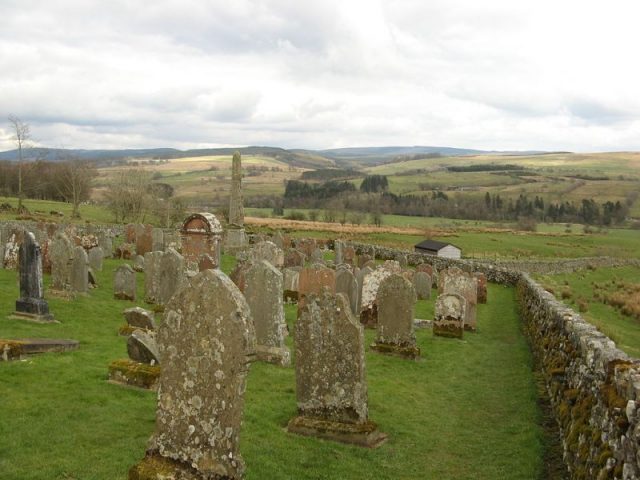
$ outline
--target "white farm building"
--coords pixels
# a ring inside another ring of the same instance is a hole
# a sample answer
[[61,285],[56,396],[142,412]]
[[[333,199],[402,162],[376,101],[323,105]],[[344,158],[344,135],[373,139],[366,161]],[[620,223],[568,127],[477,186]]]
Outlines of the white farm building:
[[461,249],[452,244],[431,240],[424,240],[414,246],[415,252],[447,258],[457,259],[461,259]]

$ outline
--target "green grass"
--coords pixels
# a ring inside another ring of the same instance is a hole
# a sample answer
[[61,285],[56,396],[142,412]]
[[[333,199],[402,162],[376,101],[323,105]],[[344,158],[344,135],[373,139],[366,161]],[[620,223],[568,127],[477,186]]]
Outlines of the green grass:
[[[83,223],[87,221],[94,223],[113,223],[113,215],[107,210],[103,206],[90,204],[80,206],[81,219],[71,219],[72,207],[70,203],[42,200],[24,199],[23,204],[31,213],[35,218],[53,222],[62,222]],[[18,201],[16,197],[4,197],[0,196],[0,204],[7,203],[16,208]],[[0,220],[16,220],[16,214],[0,211]],[[54,216],[50,215],[50,211],[62,212],[65,217]]]
[[[503,479],[533,479],[540,478],[544,445],[529,350],[521,333],[513,289],[490,284],[488,305],[479,306],[479,333],[466,335],[464,341],[432,337],[431,330],[418,330],[417,337],[422,353],[421,361],[413,362],[366,352],[370,416],[389,437],[388,443],[374,451],[286,433],[283,428],[296,411],[294,370],[256,363],[251,366],[245,404],[245,417],[241,438],[241,450],[248,468],[246,479]],[[3,338],[40,337],[75,338],[81,342],[78,351],[36,356],[23,361],[0,363],[0,383],[2,418],[0,425],[0,468],[3,480],[125,479],[128,468],[143,457],[148,438],[154,429],[155,394],[106,383],[107,364],[112,360],[126,357],[126,340],[115,333],[123,321],[121,311],[133,303],[112,300],[112,278],[119,261],[106,260],[104,271],[98,273],[99,288],[73,301],[50,298],[51,310],[62,323],[55,325],[38,325],[3,318],[13,311],[18,292],[15,272],[0,270],[0,322]],[[416,316],[430,319],[434,300],[419,302]],[[287,319],[292,329],[296,306],[286,306]],[[223,270],[232,269],[234,258],[223,257]],[[367,345],[373,340],[374,331],[366,331]],[[142,274],[140,277],[138,295],[142,296]]]
[[571,298],[564,299],[565,303],[572,306],[577,312],[579,299],[586,301],[588,311],[580,313],[583,317],[616,342],[618,347],[631,356],[640,357],[640,321],[624,314],[613,307],[594,298],[594,283],[602,284],[613,279],[636,283],[640,283],[640,268],[634,267],[624,267],[620,268],[599,268],[595,270],[587,270],[576,273],[550,276],[538,276],[539,281],[546,287],[551,289],[560,300],[563,290],[571,293]]

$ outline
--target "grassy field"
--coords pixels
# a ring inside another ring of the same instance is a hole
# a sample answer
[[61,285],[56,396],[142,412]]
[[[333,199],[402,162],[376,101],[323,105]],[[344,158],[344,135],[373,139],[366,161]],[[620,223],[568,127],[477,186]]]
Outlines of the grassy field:
[[[240,447],[247,465],[247,479],[523,479],[542,478],[545,438],[541,428],[529,350],[520,330],[513,289],[489,285],[489,304],[479,306],[479,332],[460,341],[433,337],[429,329],[416,332],[422,353],[421,362],[411,362],[367,352],[370,418],[390,437],[388,443],[373,451],[284,433],[283,428],[296,411],[294,370],[256,363],[251,366],[245,405],[245,415]],[[99,288],[73,301],[50,299],[51,310],[62,323],[57,325],[37,325],[3,318],[13,310],[18,291],[15,272],[0,270],[0,319],[3,338],[40,337],[74,338],[80,340],[80,348],[75,352],[35,356],[24,361],[0,363],[0,385],[2,412],[0,427],[0,468],[3,480],[125,479],[128,468],[143,457],[147,440],[154,429],[155,394],[106,383],[107,363],[126,356],[125,339],[115,334],[123,321],[121,311],[132,303],[112,300],[112,277],[118,261],[106,260],[104,271],[98,273]],[[417,317],[430,317],[434,300],[419,303]],[[294,329],[295,306],[286,306],[287,320]],[[228,272],[235,260],[225,256],[222,267]],[[372,341],[374,332],[366,331],[367,344]]]
[[[629,293],[624,289],[632,284],[637,286],[636,290],[640,293],[640,268],[634,267],[622,268],[600,268],[596,270],[586,270],[578,273],[538,277],[539,281],[549,290],[581,313],[583,317],[616,342],[617,346],[628,354],[640,358],[640,316],[635,317],[622,311],[611,304],[603,301],[607,295],[618,292],[623,298],[633,302],[633,294]],[[636,307],[640,313],[640,302],[636,301]]]

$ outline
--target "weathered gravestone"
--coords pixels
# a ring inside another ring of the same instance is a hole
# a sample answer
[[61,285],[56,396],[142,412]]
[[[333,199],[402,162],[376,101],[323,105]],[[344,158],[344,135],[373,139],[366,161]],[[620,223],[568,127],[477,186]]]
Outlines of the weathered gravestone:
[[136,297],[136,274],[129,264],[123,264],[116,269],[114,279],[114,299],[135,301]]
[[298,297],[299,279],[299,274],[302,267],[292,267],[283,269],[283,300],[287,302],[293,301],[297,301]]
[[344,262],[343,257],[343,250],[345,245],[343,241],[338,240],[334,240],[334,263],[337,265],[341,264]]
[[283,235],[281,231],[276,231],[271,240],[277,247],[283,250],[285,249],[285,240]]
[[104,254],[101,247],[95,247],[88,251],[88,260],[90,268],[94,271],[102,271]]
[[24,233],[21,231],[17,232],[13,231],[8,237],[6,244],[5,242],[4,257],[4,268],[10,270],[16,270],[18,267],[18,257],[19,247],[22,241]]
[[286,252],[284,259],[284,267],[304,267],[306,259],[306,255],[300,251],[292,248],[289,248]]
[[55,236],[50,247],[50,256],[52,265],[51,272],[52,272],[51,289],[57,291],[67,291],[71,289],[71,274],[74,257],[74,248],[70,240],[66,234],[62,232],[58,232]]
[[359,314],[362,310],[361,306],[363,286],[365,277],[374,271],[374,269],[370,267],[364,267],[355,274],[358,287],[357,304],[356,313],[359,317]]
[[127,350],[129,358],[135,362],[153,365],[159,364],[159,357],[157,344],[155,336],[155,332],[138,329],[132,332],[127,341]]
[[387,436],[378,431],[376,424],[368,419],[368,399],[365,366],[364,335],[363,328],[351,311],[346,297],[341,294],[334,295],[326,287],[320,295],[311,293],[297,320],[294,339],[296,352],[296,391],[298,415],[289,422],[287,431],[373,448],[383,443]]
[[204,270],[191,279],[190,283],[176,293],[165,308],[164,321],[158,329],[157,338],[161,369],[155,432],[150,439],[146,457],[129,471],[129,479],[150,478],[205,480],[238,479],[243,477],[245,466],[239,451],[239,438],[249,360],[255,350],[255,336],[248,306],[242,294],[226,275],[218,270]]
[[[183,222],[180,232],[182,251],[188,269],[195,270],[203,255],[209,255],[215,266],[211,268],[219,268],[220,263],[221,245],[221,241],[223,230],[221,225],[216,216],[207,212],[201,212],[190,215]],[[167,238],[165,238],[165,248],[170,247],[167,243]]]
[[436,336],[463,338],[466,305],[467,303],[464,297],[458,294],[452,293],[445,293],[438,296],[436,300],[433,327],[433,334]]
[[282,268],[284,265],[284,252],[272,242],[268,241],[262,241],[255,244],[247,253],[247,257],[250,262],[257,262],[264,260],[268,262],[276,268]]
[[134,330],[138,329],[154,331],[156,328],[153,312],[144,309],[140,307],[133,307],[124,310],[123,313],[126,323],[127,324],[119,328],[119,334],[127,336],[131,334]]
[[159,295],[158,304],[166,305],[174,294],[180,289],[185,280],[185,265],[184,258],[176,251],[170,247],[161,258],[160,262],[159,279]]
[[82,294],[88,292],[88,257],[85,249],[79,245],[74,248],[74,254],[71,272],[71,290]]
[[420,300],[430,299],[431,295],[432,285],[432,279],[427,273],[419,271],[415,273],[413,277],[413,281],[414,287],[416,291],[417,297]]
[[373,259],[370,255],[366,254],[361,254],[357,259],[357,264],[359,268],[362,268],[369,263],[373,261]]
[[432,265],[424,263],[422,264],[418,264],[415,268],[416,273],[421,272],[427,273],[430,277],[432,281],[432,288],[435,284],[437,287],[437,283],[435,282],[436,278],[434,273],[435,271]]
[[290,352],[283,342],[287,331],[283,303],[283,274],[265,259],[253,264],[246,272],[245,298],[250,308],[256,335],[256,349],[257,359],[263,361],[283,366],[289,366],[291,362]]
[[382,280],[379,287],[377,300],[378,308],[378,316],[377,337],[372,349],[380,353],[389,354],[414,359],[420,357],[420,349],[417,347],[414,328],[414,316],[416,297],[415,289],[409,281],[400,275],[395,273]]
[[450,268],[441,275],[442,293],[456,293],[462,295],[466,301],[465,318],[464,327],[466,330],[477,331],[477,280],[473,275],[456,268],[454,269]]
[[[153,228],[151,232],[151,240],[152,238],[151,246],[151,251],[164,251],[165,247],[164,236],[164,231],[160,228]],[[139,252],[136,253],[140,254]]]
[[310,257],[317,246],[317,243],[315,239],[311,239],[305,238],[307,239],[299,239],[295,240],[295,248],[305,254],[306,257]]
[[[135,255],[132,266],[133,270],[137,272],[144,272],[144,259],[146,258],[141,255]],[[148,253],[152,253],[148,251],[146,255],[145,253],[145,257]]]
[[357,260],[355,248],[352,246],[347,245],[343,249],[343,258],[342,262],[349,265],[354,266],[356,266],[356,260]]
[[343,268],[339,268],[336,272],[336,285],[335,289],[336,293],[342,293],[347,297],[352,313],[357,313],[358,293],[358,284],[355,276],[349,269]]
[[43,282],[42,261],[40,249],[32,232],[26,232],[22,243],[19,250],[19,260],[18,264],[20,275],[20,297],[16,302],[16,310],[15,315],[32,321],[41,322],[53,322],[54,318],[49,312],[49,307],[43,296]]
[[323,251],[318,248],[315,248],[311,254],[311,258],[310,259],[312,263],[325,263]]
[[377,324],[378,315],[377,298],[379,286],[384,279],[395,273],[401,273],[401,269],[399,265],[396,261],[386,261],[384,264],[378,267],[372,272],[363,278],[362,290],[360,308],[360,322],[368,328],[375,328]]
[[98,245],[103,251],[103,258],[111,258],[113,254],[113,243],[111,237],[105,232],[99,232],[97,235],[98,241]]
[[215,259],[209,254],[202,254],[198,260],[198,271],[202,271],[208,269],[215,269],[219,267],[219,261]]
[[474,272],[473,275],[476,279],[477,283],[477,302],[481,304],[487,304],[487,279],[485,274],[481,272]]
[[144,276],[145,298],[145,303],[159,303],[160,295],[160,276],[161,264],[164,253],[159,251],[155,252],[148,252],[144,257]]
[[148,252],[154,251],[153,246],[153,225],[140,225],[136,225],[136,254],[144,256]]
[[322,292],[323,287],[327,288],[334,294],[336,283],[335,276],[336,274],[334,270],[328,268],[318,264],[311,265],[313,266],[302,268],[300,271],[298,282],[298,313],[305,302],[305,297],[313,293],[318,294]]

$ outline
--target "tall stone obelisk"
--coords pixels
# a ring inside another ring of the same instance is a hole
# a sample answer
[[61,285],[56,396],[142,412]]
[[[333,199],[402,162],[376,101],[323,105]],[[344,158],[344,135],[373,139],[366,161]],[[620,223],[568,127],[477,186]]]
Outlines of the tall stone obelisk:
[[244,227],[244,213],[243,206],[242,183],[241,154],[237,151],[233,154],[232,165],[232,177],[230,197],[229,216],[229,227],[226,233],[226,250],[231,252],[243,248],[246,244],[246,237]]

